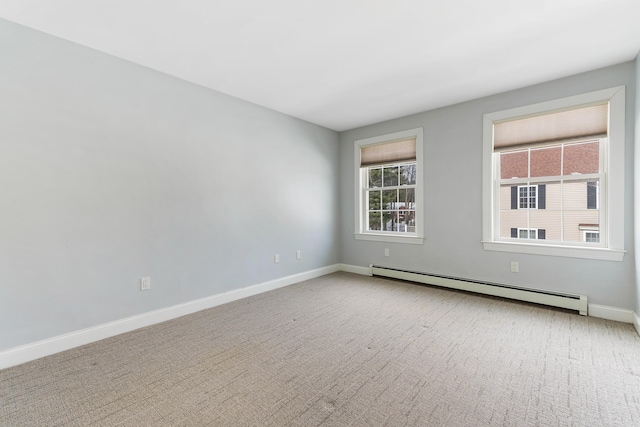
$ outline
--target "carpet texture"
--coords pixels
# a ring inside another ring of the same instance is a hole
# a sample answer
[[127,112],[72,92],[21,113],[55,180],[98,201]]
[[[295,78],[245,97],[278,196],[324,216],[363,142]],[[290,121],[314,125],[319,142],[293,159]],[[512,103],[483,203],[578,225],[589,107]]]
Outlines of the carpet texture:
[[394,280],[336,273],[189,315],[0,371],[0,426],[509,426],[640,426],[640,339],[631,325],[596,319],[535,305],[410,284]]

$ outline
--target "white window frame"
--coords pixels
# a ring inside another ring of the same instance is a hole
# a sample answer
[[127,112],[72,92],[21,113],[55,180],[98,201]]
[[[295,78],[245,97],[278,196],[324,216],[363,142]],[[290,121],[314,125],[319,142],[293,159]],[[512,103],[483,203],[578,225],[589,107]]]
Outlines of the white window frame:
[[[625,253],[624,244],[624,162],[625,140],[625,86],[616,87],[531,105],[491,113],[483,115],[483,238],[482,242],[485,250],[507,252],[617,261],[622,261]],[[499,240],[499,194],[495,185],[497,168],[494,162],[493,127],[495,122],[535,115],[542,113],[570,109],[583,105],[600,103],[604,101],[609,103],[608,151],[605,160],[604,169],[605,179],[599,184],[606,186],[603,192],[606,196],[600,203],[600,229],[605,231],[605,238],[598,247],[575,246],[564,243],[550,243],[546,240],[526,241],[518,239]]]
[[[355,217],[355,239],[362,240],[396,243],[419,244],[424,244],[423,168],[423,128],[417,128],[358,140],[354,141],[354,149]],[[361,168],[361,149],[366,146],[380,144],[414,137],[416,141],[416,174],[415,197],[415,223],[416,229],[415,233],[386,231],[377,231],[366,230],[368,207],[366,203],[366,192],[365,185],[367,181],[366,168]]]

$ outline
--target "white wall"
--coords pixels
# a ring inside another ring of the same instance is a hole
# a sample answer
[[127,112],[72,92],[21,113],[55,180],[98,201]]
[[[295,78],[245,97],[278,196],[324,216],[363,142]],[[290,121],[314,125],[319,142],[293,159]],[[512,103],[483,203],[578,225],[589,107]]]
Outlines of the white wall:
[[[634,89],[635,83],[634,64],[631,62],[579,75],[369,126],[345,132],[340,135],[342,234],[342,263],[364,266],[371,263],[437,274],[574,293],[586,294],[592,303],[634,310],[635,292],[633,214],[633,153]],[[485,251],[482,245],[482,136],[483,114],[583,93],[619,85],[627,85],[626,114],[627,139],[625,173],[625,243],[627,251],[623,262],[603,261]],[[410,129],[424,127],[424,159],[425,245],[390,244],[355,240],[353,219],[354,199],[353,146],[354,140]],[[510,261],[519,261],[520,273],[510,273]],[[384,257],[384,248],[390,248],[390,257]]]
[[[6,349],[157,309],[333,264],[339,262],[338,229],[338,133],[233,98],[0,19],[0,210],[0,351]],[[139,278],[150,275],[152,290],[139,292]],[[295,250],[302,249],[303,259],[295,261]],[[272,261],[276,251],[282,256],[279,265]]]

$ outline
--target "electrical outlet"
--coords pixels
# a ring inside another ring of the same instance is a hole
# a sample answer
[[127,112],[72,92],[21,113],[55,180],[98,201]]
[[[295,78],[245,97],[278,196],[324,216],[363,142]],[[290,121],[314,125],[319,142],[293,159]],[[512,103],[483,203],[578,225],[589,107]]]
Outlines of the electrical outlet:
[[275,254],[274,257],[274,263],[278,263],[280,262],[280,258],[279,254]]
[[148,290],[151,288],[150,277],[142,277],[140,280],[140,289],[141,291]]
[[301,250],[297,250],[296,253],[296,258],[297,260],[301,259]]
[[389,248],[385,248],[384,251],[384,256],[387,257],[389,256],[390,252],[389,253]]
[[518,273],[519,271],[519,263],[517,262],[513,262],[512,260],[511,265],[511,272]]

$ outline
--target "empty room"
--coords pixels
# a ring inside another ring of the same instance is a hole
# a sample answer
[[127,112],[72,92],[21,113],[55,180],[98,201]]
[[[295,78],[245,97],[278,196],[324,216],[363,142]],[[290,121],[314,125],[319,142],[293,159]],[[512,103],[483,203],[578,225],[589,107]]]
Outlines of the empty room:
[[640,256],[634,249],[640,242],[640,167],[640,25],[640,2],[633,0],[348,1],[86,1],[4,0],[0,2],[0,426],[640,426]]

